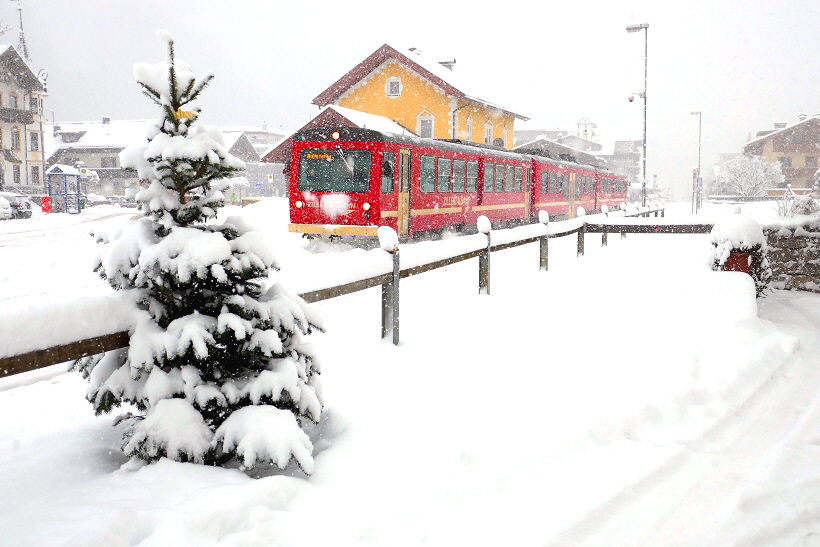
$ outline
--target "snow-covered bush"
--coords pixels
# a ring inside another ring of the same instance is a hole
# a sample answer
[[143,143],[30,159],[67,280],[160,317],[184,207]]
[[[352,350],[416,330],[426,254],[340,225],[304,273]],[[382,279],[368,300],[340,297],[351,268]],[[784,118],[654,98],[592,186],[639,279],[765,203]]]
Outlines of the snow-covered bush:
[[[739,266],[743,270],[748,270],[755,284],[756,294],[759,297],[763,295],[772,277],[772,273],[767,256],[768,246],[762,229],[758,223],[749,217],[739,214],[732,214],[716,222],[711,232],[711,240],[714,250],[712,261],[712,269],[716,271],[734,269]],[[736,260],[746,260],[745,264],[736,264]]]
[[284,467],[294,459],[308,474],[313,470],[311,441],[301,428],[303,419],[318,421],[323,406],[318,361],[304,336],[322,325],[303,300],[279,285],[267,287],[269,271],[277,268],[274,255],[262,233],[249,231],[240,219],[229,219],[223,224],[210,223],[223,203],[223,193],[231,175],[245,165],[226,151],[218,129],[194,126],[201,110],[192,104],[213,76],[197,80],[188,65],[174,57],[174,43],[165,32],[157,35],[168,44],[169,61],[153,65],[142,63],[135,66],[135,75],[145,94],[162,108],[163,114],[144,142],[127,147],[120,156],[123,167],[135,169],[143,183],[135,198],[146,217],[117,232],[92,234],[103,246],[94,269],[117,290],[134,291],[138,305],[128,348],[79,361],[74,365],[89,381],[87,396],[98,414],[128,402],[140,412],[137,416],[128,415],[122,450],[128,455],[150,461],[161,458],[221,465],[234,458],[251,467],[258,461]]

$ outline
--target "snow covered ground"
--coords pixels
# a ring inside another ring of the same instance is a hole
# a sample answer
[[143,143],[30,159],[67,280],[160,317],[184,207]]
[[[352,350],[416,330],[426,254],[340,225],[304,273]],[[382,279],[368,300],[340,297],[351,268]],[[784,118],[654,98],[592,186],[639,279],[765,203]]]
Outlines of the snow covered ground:
[[[314,304],[325,320],[328,333],[311,336],[322,360],[326,409],[322,422],[311,430],[317,471],[309,478],[293,468],[279,473],[261,470],[250,477],[239,471],[163,461],[147,466],[125,460],[116,445],[121,436],[111,416],[95,417],[84,397],[86,382],[58,366],[0,381],[0,545],[185,545],[290,546],[335,545],[474,545],[627,546],[820,545],[820,295],[779,292],[755,303],[753,283],[745,274],[710,272],[708,235],[632,235],[599,248],[600,236],[587,236],[586,257],[575,258],[575,237],[550,240],[550,272],[539,272],[537,244],[493,254],[492,296],[477,295],[477,259],[401,281],[401,345],[380,341],[379,289]],[[104,207],[75,216],[37,214],[30,220],[0,222],[0,307],[104,294],[109,289],[89,268],[94,247],[87,228],[101,222],[126,222],[133,211]],[[228,208],[224,215],[240,214],[269,233],[283,270],[275,276],[297,289],[309,274],[305,262],[328,268],[365,257],[368,251],[325,249],[285,232],[285,202],[273,199],[244,209]],[[765,203],[743,208],[765,221],[772,216]],[[728,213],[734,206],[707,207],[703,218]],[[687,204],[671,207],[668,216],[686,217]]]

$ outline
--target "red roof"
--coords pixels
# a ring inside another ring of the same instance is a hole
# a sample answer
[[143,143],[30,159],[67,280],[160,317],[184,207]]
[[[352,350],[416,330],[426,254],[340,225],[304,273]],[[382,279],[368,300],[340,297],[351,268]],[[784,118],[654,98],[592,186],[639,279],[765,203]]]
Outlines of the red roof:
[[443,90],[447,94],[464,100],[481,104],[488,107],[497,109],[526,121],[529,118],[483,100],[476,98],[456,87],[418,62],[385,43],[373,53],[316,97],[312,102],[320,106],[333,104],[345,93],[386,61],[392,59],[398,61]]

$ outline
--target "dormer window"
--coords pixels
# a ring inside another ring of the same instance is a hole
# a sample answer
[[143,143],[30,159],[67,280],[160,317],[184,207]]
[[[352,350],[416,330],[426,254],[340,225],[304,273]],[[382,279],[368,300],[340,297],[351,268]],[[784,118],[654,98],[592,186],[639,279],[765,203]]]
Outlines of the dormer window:
[[400,97],[402,90],[402,83],[400,78],[396,77],[391,77],[386,80],[385,89],[386,95],[389,97]]

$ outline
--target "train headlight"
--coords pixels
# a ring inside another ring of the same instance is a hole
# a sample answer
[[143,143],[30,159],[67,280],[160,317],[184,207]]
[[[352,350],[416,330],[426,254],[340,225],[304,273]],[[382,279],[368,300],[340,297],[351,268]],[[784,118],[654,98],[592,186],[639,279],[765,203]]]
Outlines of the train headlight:
[[338,131],[333,131],[331,134],[331,138],[334,140],[339,140],[340,138],[340,132]]
[[368,202],[364,202],[366,203],[363,203],[362,207],[364,211],[369,211],[371,207],[371,206]]
[[296,201],[294,205],[295,205],[296,208],[302,208],[303,206],[303,202],[301,201]]

